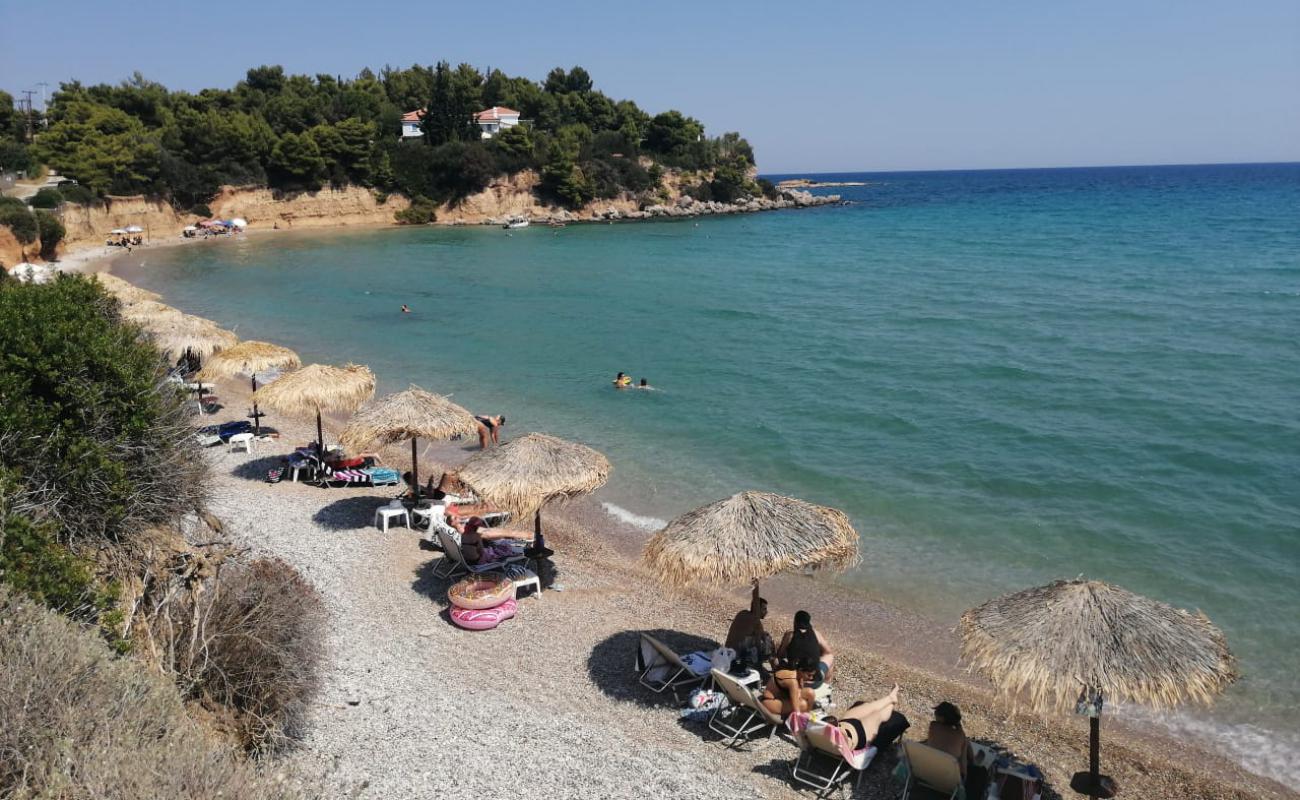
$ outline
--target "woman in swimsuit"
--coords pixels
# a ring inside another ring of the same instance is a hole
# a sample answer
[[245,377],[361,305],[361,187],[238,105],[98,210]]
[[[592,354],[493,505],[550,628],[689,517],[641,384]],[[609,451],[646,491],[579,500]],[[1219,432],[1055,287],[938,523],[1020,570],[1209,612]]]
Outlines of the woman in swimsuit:
[[518,539],[526,535],[519,532],[488,528],[481,517],[472,517],[465,525],[461,535],[460,547],[466,563],[471,565],[499,560],[509,555],[512,551],[508,545],[496,545],[494,540]]
[[770,713],[786,718],[793,712],[808,712],[812,707],[815,697],[811,684],[817,673],[816,662],[808,659],[793,661],[787,659],[782,667],[773,673],[758,700]]
[[840,717],[828,716],[825,721],[840,728],[852,750],[859,750],[868,746],[875,738],[881,725],[891,717],[898,703],[899,686],[895,684],[892,691],[883,698],[871,702],[859,701],[855,703]]
[[809,660],[815,665],[817,674],[811,685],[815,689],[833,678],[834,655],[825,639],[811,626],[811,616],[806,610],[795,613],[793,629],[784,635],[776,651],[778,657],[794,660]]
[[496,416],[474,416],[478,426],[478,432],[481,450],[487,448],[489,441],[493,444],[499,444],[499,429],[505,425],[506,419],[504,415]]

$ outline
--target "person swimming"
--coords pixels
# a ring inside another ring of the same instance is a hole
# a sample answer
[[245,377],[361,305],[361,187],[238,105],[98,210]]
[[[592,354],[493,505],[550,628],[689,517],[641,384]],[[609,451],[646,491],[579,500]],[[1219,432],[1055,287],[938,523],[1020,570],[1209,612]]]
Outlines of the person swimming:
[[411,313],[411,311],[407,304],[403,304],[401,307],[401,312],[404,313]]
[[621,371],[617,373],[617,375],[613,382],[614,387],[620,389],[629,387],[632,383],[632,378]]
[[648,384],[648,380],[646,378],[642,378],[637,388],[644,390],[652,390],[653,388]]

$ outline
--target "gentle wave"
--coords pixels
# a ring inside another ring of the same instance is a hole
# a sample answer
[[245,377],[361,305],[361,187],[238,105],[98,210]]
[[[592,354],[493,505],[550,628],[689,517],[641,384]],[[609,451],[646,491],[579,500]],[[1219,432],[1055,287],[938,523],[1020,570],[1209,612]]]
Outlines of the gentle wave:
[[601,504],[606,512],[623,522],[647,531],[657,531],[661,529],[667,524],[666,520],[651,516],[639,515],[613,503],[605,502]]

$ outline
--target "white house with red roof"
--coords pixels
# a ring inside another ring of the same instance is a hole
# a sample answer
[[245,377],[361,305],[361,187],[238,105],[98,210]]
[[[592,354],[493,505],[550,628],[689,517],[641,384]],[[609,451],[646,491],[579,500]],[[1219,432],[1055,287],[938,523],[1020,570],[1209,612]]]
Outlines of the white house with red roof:
[[[482,139],[489,139],[504,129],[516,126],[520,123],[520,112],[505,107],[496,106],[474,114],[474,120],[479,127]],[[424,108],[404,114],[401,120],[401,139],[421,138],[424,134],[421,125]]]
[[505,107],[495,106],[475,114],[474,118],[480,129],[482,139],[489,139],[497,133],[504,129],[516,126],[520,123],[520,112]]

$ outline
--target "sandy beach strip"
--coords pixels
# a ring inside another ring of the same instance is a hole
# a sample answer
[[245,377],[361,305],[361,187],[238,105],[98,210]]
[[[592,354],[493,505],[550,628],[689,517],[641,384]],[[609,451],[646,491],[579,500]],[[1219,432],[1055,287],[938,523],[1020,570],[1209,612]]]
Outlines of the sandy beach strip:
[[[742,753],[725,749],[702,724],[680,722],[675,705],[637,686],[632,667],[638,631],[655,631],[684,651],[720,640],[733,613],[746,602],[739,591],[668,594],[635,561],[645,533],[615,519],[590,497],[544,515],[562,590],[521,600],[519,615],[492,632],[459,631],[446,620],[446,583],[430,574],[441,554],[421,549],[418,534],[397,527],[383,534],[370,524],[374,509],[396,495],[395,488],[330,490],[292,483],[267,484],[264,474],[294,447],[314,440],[314,426],[306,421],[270,418],[283,437],[248,454],[209,449],[217,489],[213,509],[239,544],[294,564],[322,592],[331,618],[324,690],[289,761],[326,780],[333,795],[351,797],[795,797],[788,770],[798,750],[779,740]],[[824,582],[789,575],[763,584],[772,605],[767,628],[780,634],[797,608],[807,608],[837,652],[836,703],[883,695],[895,681],[903,685],[901,709],[912,722],[911,738],[921,738],[933,704],[946,699],[961,705],[969,735],[998,744],[1044,771],[1051,791],[1070,798],[1069,775],[1086,766],[1087,727],[1080,719],[1020,713],[959,667],[954,634],[940,625]],[[1241,769],[1224,757],[1110,717],[1103,738],[1103,770],[1119,780],[1126,798],[1296,798],[1300,794]],[[241,380],[217,385],[226,407],[198,424],[244,418],[248,389]],[[884,753],[869,770],[858,797],[891,797],[893,755]],[[422,474],[432,474],[473,454],[470,444],[426,447]],[[410,451],[396,446],[383,453],[387,465],[406,470]],[[109,265],[88,259],[80,267],[91,272]],[[343,420],[326,421],[336,433]]]

